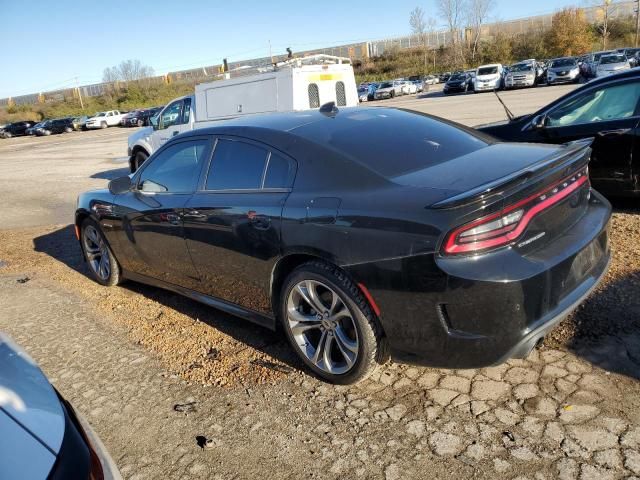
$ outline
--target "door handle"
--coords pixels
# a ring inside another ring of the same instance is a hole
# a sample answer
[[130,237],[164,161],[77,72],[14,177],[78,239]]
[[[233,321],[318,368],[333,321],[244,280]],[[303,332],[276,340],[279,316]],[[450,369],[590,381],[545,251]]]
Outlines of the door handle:
[[182,218],[185,219],[189,219],[193,220],[206,218],[207,216],[196,210],[187,210],[182,214]]
[[601,137],[607,137],[618,136],[626,134],[630,132],[632,128],[620,128],[622,129],[617,129],[601,131],[596,134]]

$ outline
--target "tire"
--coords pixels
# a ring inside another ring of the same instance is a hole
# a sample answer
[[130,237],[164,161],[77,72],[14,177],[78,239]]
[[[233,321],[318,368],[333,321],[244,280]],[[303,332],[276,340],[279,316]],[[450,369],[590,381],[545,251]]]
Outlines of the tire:
[[133,165],[135,169],[132,172],[132,173],[138,170],[143,163],[147,160],[148,156],[144,151],[138,151],[135,155]]
[[138,127],[140,127],[144,126],[144,121],[142,119],[138,119],[137,124]]
[[9,132],[4,132],[3,135],[4,138],[7,139],[12,137],[12,134]]
[[114,286],[120,283],[121,279],[121,271],[119,265],[112,252],[98,224],[90,218],[86,218],[81,225],[81,242],[83,253],[92,277],[100,284],[104,286]]
[[73,128],[69,127],[66,127],[64,131],[65,133],[69,133],[73,132]]
[[108,126],[109,125],[105,122],[102,122],[100,128],[102,129],[106,129]]
[[394,98],[395,96],[395,90],[392,90],[390,94],[390,98]]
[[[291,346],[309,369],[320,378],[335,384],[352,384],[365,379],[386,359],[386,350],[381,328],[368,303],[357,285],[338,268],[322,261],[311,261],[300,266],[290,273],[284,283],[279,302],[279,318]],[[326,310],[320,314],[313,308],[314,304]]]

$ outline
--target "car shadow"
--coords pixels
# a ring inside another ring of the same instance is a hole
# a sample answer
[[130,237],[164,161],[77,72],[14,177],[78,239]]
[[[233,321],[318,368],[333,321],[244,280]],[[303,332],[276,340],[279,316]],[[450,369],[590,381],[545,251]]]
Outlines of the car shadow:
[[[234,316],[195,301],[183,296],[158,288],[131,281],[126,281],[120,287],[136,293],[187,316],[198,320],[246,345],[267,354],[274,361],[262,360],[255,360],[260,366],[281,372],[293,369],[303,369],[303,365],[288,344],[283,333],[279,331],[274,332]],[[69,225],[35,238],[33,242],[35,250],[46,254],[76,271],[90,277],[90,272],[83,258],[79,244],[76,239],[73,225]]]
[[640,297],[637,293],[640,289],[640,270],[616,279],[599,288],[566,320],[573,335],[566,344],[569,350],[592,364],[608,371],[617,373],[640,380]]
[[123,167],[119,168],[111,169],[95,173],[89,177],[95,179],[100,179],[113,180],[113,179],[129,175],[131,173],[128,167]]

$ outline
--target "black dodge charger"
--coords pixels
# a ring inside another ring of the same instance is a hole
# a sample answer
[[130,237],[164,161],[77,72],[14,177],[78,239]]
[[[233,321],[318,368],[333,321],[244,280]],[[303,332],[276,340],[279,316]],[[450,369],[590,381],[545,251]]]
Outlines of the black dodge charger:
[[274,330],[280,324],[296,352],[314,373],[334,383],[350,383],[362,379],[389,356],[398,361],[446,368],[474,368],[500,363],[511,357],[523,357],[598,284],[609,263],[608,227],[611,211],[609,203],[589,186],[589,140],[560,146],[500,143],[471,129],[427,115],[385,108],[329,108],[319,111],[246,117],[179,135],[156,152],[135,174],[110,181],[109,188],[80,195],[75,218],[77,236],[92,274],[99,283],[110,286],[128,279],[166,288]]

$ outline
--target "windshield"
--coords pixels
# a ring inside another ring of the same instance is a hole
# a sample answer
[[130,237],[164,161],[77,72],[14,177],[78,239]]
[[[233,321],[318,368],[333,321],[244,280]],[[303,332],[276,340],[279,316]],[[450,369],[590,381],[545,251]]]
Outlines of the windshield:
[[487,67],[479,68],[478,71],[478,75],[489,75],[496,74],[498,71],[498,67],[494,66],[495,67]]
[[602,52],[594,55],[594,61],[598,61],[603,55],[607,55],[611,53],[612,52]]
[[575,66],[577,62],[573,59],[560,59],[552,61],[551,68],[566,67]]
[[94,117],[102,117],[106,115],[106,112],[99,112],[95,114]]
[[626,58],[624,55],[620,54],[621,55],[614,55],[604,56],[600,59],[600,63],[603,64],[610,64],[621,63],[626,62]]
[[389,88],[393,86],[394,85],[390,82],[384,82],[380,84],[380,88]]
[[532,64],[516,64],[512,66],[508,69],[512,72],[521,72],[532,71],[534,68]]
[[452,75],[450,78],[451,81],[461,81],[465,79],[465,75],[461,74],[454,74],[456,75]]

